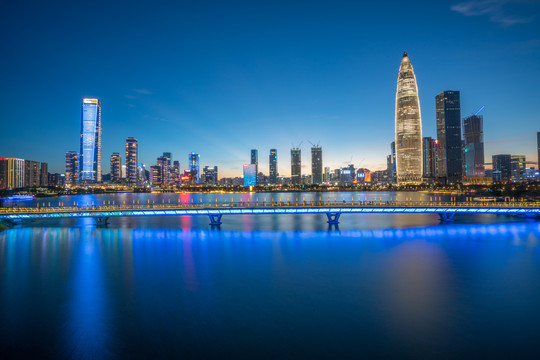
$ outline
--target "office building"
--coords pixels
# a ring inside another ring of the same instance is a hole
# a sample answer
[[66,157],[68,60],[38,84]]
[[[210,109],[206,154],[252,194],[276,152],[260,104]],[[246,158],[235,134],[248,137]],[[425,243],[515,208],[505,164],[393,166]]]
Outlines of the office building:
[[348,185],[353,183],[356,179],[356,172],[353,164],[351,164],[346,167],[341,169],[339,173],[339,182],[343,185]]
[[48,163],[43,162],[41,163],[40,174],[41,177],[40,182],[40,186],[45,187],[49,185],[48,178]]
[[254,164],[244,164],[243,167],[243,186],[245,187],[256,186],[256,165]]
[[537,169],[539,169],[540,171],[540,132],[537,132]]
[[396,171],[396,151],[395,142],[394,140],[391,144],[391,148],[392,164],[392,169],[390,175],[389,173],[391,183],[395,183],[397,182]]
[[322,147],[317,145],[313,145],[311,149],[311,161],[312,179],[312,184],[321,184],[323,181],[323,161]]
[[527,180],[526,165],[526,156],[524,155],[512,155],[511,158],[511,180],[514,182],[520,182],[525,181]]
[[88,183],[101,182],[102,170],[102,130],[101,107],[101,101],[98,99],[92,99],[84,98],[82,102],[81,131],[80,143],[79,172],[79,182]]
[[125,176],[128,183],[133,185],[137,183],[139,179],[138,172],[138,141],[132,137],[127,137],[125,145],[125,158],[126,172]]
[[79,181],[79,154],[76,152],[70,151],[66,153],[65,170],[65,185],[72,187],[77,185]]
[[415,74],[409,57],[405,51],[400,65],[397,84],[395,111],[395,134],[396,156],[396,175],[398,184],[418,184],[422,183],[422,130],[421,115],[417,84]]
[[[113,153],[110,158],[110,178],[111,182],[118,182],[121,180],[122,176],[122,169],[121,158],[119,153]],[[126,167],[126,171],[127,173],[127,169]]]
[[474,114],[476,115],[469,116],[463,119],[464,157],[464,176],[468,178],[481,178],[485,176],[484,155],[483,128],[483,117],[480,115]]
[[199,184],[200,180],[199,165],[199,154],[193,152],[188,155],[188,159],[191,183],[194,184]]
[[301,169],[301,149],[299,148],[292,148],[291,151],[291,183],[294,185],[300,185],[302,180]]
[[498,155],[492,155],[492,174],[493,182],[509,182],[511,178],[511,168],[512,170],[511,161],[511,155],[507,154],[502,154]]
[[14,189],[23,188],[25,185],[25,160],[21,159],[13,158],[0,158],[0,189]]
[[218,167],[216,166],[212,167],[206,166],[203,169],[203,183],[206,185],[217,185],[218,183]]
[[454,183],[461,182],[463,175],[462,152],[461,130],[460,91],[444,91],[436,96],[436,112],[438,148],[438,176],[442,182],[449,183]]
[[330,167],[325,167],[324,170],[323,182],[327,183],[328,182],[330,181]]
[[431,182],[437,177],[437,165],[438,145],[438,141],[430,137],[423,137],[423,171],[424,177],[426,181]]
[[25,172],[24,179],[25,179],[24,183],[24,187],[36,187],[40,186],[40,163],[35,161],[25,160],[24,163]]
[[278,183],[277,156],[277,151],[276,149],[272,149],[270,150],[269,161],[269,184],[274,185]]
[[[251,155],[250,164],[252,164],[256,165],[256,172],[257,176],[259,174],[258,165],[258,150],[256,149],[252,149],[251,151]],[[258,180],[257,178],[257,182],[258,184]]]
[[150,167],[149,178],[149,182],[153,185],[161,185],[162,183],[162,172],[163,166],[161,165],[154,165]]
[[169,184],[169,173],[168,169],[169,169],[168,163],[169,165],[169,160],[166,156],[161,156],[157,158],[157,166],[161,167],[160,168],[160,172],[159,175],[160,177],[159,182],[161,185],[165,185]]

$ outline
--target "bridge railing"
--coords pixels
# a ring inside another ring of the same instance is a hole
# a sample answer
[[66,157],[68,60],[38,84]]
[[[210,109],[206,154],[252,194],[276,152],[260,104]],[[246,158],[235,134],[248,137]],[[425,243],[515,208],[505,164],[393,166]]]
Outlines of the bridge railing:
[[183,203],[175,204],[166,203],[130,204],[105,204],[99,205],[77,204],[64,206],[62,202],[56,205],[37,206],[33,207],[4,207],[0,208],[0,214],[35,213],[55,213],[121,211],[180,209],[236,208],[267,208],[271,207],[290,208],[315,207],[358,207],[367,208],[394,207],[410,207],[471,208],[485,207],[492,208],[539,208],[540,204],[536,203],[519,201],[495,202],[486,201],[464,202],[409,201],[336,201],[316,201],[267,201],[245,202],[240,201],[236,202]]

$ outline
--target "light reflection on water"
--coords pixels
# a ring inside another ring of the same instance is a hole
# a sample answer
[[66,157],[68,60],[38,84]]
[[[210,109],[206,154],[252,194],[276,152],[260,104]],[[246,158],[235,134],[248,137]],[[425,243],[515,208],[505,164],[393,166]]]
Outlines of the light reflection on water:
[[[540,330],[540,256],[538,244],[540,224],[529,222],[427,226],[400,229],[366,228],[335,231],[216,231],[194,228],[181,221],[181,228],[167,228],[23,227],[0,232],[0,351],[14,357],[81,358],[217,357],[254,358],[261,354],[271,357],[431,357],[481,356],[511,356],[540,350],[536,337]],[[251,230],[259,220],[252,218],[247,219]]]

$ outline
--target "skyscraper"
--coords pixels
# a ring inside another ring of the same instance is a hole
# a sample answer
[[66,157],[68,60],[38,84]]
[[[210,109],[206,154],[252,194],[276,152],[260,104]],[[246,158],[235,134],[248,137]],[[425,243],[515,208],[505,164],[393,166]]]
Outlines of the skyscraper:
[[40,174],[41,178],[40,185],[43,186],[47,186],[49,185],[48,178],[48,163],[42,162],[41,165]]
[[410,60],[406,52],[405,52],[402,58],[399,70],[396,93],[395,116],[396,167],[398,184],[418,184],[422,183],[422,134],[421,113],[416,80],[413,68]]
[[395,183],[397,182],[396,173],[396,149],[395,142],[394,140],[391,144],[391,148],[392,164],[392,169],[390,175],[390,181],[391,183]]
[[101,108],[101,101],[98,99],[83,98],[82,103],[81,130],[80,144],[79,173],[79,178],[81,182],[101,182],[102,170],[102,131]]
[[436,96],[437,141],[439,141],[438,160],[438,177],[442,180],[451,183],[461,182],[463,175],[462,152],[461,129],[460,96],[460,91],[444,91]]
[[72,151],[66,152],[65,171],[65,184],[68,186],[76,186],[79,181],[79,153]]
[[0,158],[0,189],[14,189],[21,188],[25,186],[25,160],[21,159],[13,158]]
[[485,173],[484,160],[483,126],[483,117],[480,115],[472,115],[463,119],[464,149],[464,175],[468,178],[479,178],[484,177]]
[[139,181],[138,174],[138,143],[136,139],[132,137],[126,138],[125,149],[126,178],[128,183],[131,184],[135,184]]
[[503,154],[499,155],[492,155],[492,168],[493,166],[492,172],[493,182],[506,182],[510,181],[511,175],[511,155],[507,154]]
[[299,148],[292,148],[291,151],[291,183],[295,185],[297,185],[301,184],[302,179],[301,170],[301,149]]
[[188,161],[190,170],[191,182],[193,184],[199,184],[200,180],[199,165],[199,154],[193,152],[188,155]]
[[438,145],[438,141],[430,137],[423,137],[423,170],[424,178],[433,181],[437,176],[437,165]]
[[111,182],[119,182],[122,176],[121,175],[121,171],[122,167],[121,162],[121,158],[119,153],[113,153],[110,158],[110,178]]
[[203,169],[203,175],[202,182],[206,185],[217,185],[218,183],[218,167],[216,166],[212,167],[206,166]]
[[537,169],[539,169],[540,171],[540,132],[537,132],[537,150],[538,156],[537,161],[538,159],[537,165]]
[[24,163],[25,170],[25,174],[24,179],[25,179],[24,186],[27,187],[36,187],[40,186],[40,163],[35,161],[27,160],[25,160]]
[[251,152],[251,159],[250,163],[255,165],[256,173],[258,176],[258,150],[256,149],[252,149]]
[[272,184],[277,184],[277,179],[278,175],[277,170],[277,151],[276,149],[272,149],[270,150],[269,161],[269,183]]
[[322,151],[322,147],[317,145],[313,145],[311,149],[311,158],[312,180],[312,184],[321,184],[323,180],[323,172]]
[[[166,177],[167,184],[170,184],[171,182],[172,169],[172,153],[170,152],[163,152],[163,157],[165,157],[168,159],[168,163]],[[164,177],[165,179],[165,176]]]
[[511,180],[514,182],[518,182],[525,181],[526,179],[526,156],[524,155],[512,155],[511,158]]
[[255,186],[256,184],[256,165],[254,164],[244,164],[243,167],[243,186],[246,187]]
[[168,179],[168,173],[169,165],[168,167],[169,162],[168,161],[169,159],[165,156],[161,156],[157,158],[157,165],[160,169],[159,173],[160,175],[160,184],[165,185],[169,184]]

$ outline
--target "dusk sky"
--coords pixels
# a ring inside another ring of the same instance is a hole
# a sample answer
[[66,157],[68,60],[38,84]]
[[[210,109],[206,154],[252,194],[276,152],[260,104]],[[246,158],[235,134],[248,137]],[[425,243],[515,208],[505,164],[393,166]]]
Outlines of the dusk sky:
[[139,160],[150,167],[165,150],[186,169],[188,152],[200,152],[201,165],[219,166],[221,176],[242,176],[242,163],[249,163],[250,149],[259,149],[259,168],[267,175],[269,148],[278,148],[279,175],[290,176],[290,147],[302,143],[303,173],[310,174],[310,141],[323,146],[323,167],[337,168],[349,163],[374,170],[383,169],[393,141],[396,81],[403,50],[409,53],[418,82],[424,136],[436,137],[435,116],[435,96],[443,90],[461,90],[462,117],[473,113],[483,105],[486,162],[491,162],[492,153],[525,154],[528,160],[536,162],[536,133],[540,128],[540,1],[481,0],[477,1],[274,1],[175,1],[121,2],[107,1],[4,1],[0,7],[1,54],[0,58],[1,100],[0,157],[15,157],[49,163],[49,172],[64,172],[65,151],[78,151],[82,97],[98,97],[103,103],[103,172],[108,174],[110,153],[120,152],[124,163],[124,141],[131,136],[139,140]]

